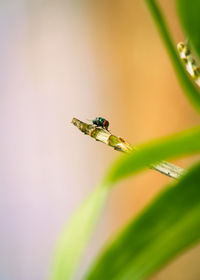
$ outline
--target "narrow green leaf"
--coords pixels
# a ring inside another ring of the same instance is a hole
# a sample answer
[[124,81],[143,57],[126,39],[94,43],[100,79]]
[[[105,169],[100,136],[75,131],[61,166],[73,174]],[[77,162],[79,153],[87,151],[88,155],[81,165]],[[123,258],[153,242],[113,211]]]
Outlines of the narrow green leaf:
[[138,280],[145,279],[157,271],[168,261],[189,246],[199,241],[200,237],[200,164],[194,167],[176,183],[166,188],[156,198],[136,219],[132,221],[112,243],[105,250],[97,261],[93,266],[89,274],[86,278],[88,280],[110,279],[121,280]]
[[196,52],[200,60],[200,34],[199,36],[200,28],[200,1],[198,0],[193,0],[187,1],[189,0],[176,0],[180,19],[181,22],[185,32],[189,40],[189,41]]
[[156,162],[163,159],[175,157],[188,153],[192,153],[196,152],[200,150],[200,127],[196,127],[187,131],[175,134],[176,135],[166,137],[162,139],[146,143],[137,147],[138,149],[134,152],[129,153],[122,156],[113,164],[105,178],[105,182],[110,185],[117,181],[134,173],[141,169],[146,167],[152,163]]
[[200,151],[200,128],[195,128],[186,132],[180,133],[174,136],[168,137],[159,141],[155,141],[150,144],[143,145],[138,151],[134,151],[127,155],[123,155],[111,169],[107,173],[107,175],[100,186],[93,192],[76,212],[62,234],[57,248],[53,263],[53,269],[51,277],[52,280],[69,280],[73,275],[79,260],[92,233],[97,220],[105,202],[112,185],[122,178],[142,169],[148,165],[170,156],[178,156],[196,151]]
[[64,280],[71,279],[75,271],[78,262],[86,246],[97,221],[102,208],[105,203],[107,197],[108,189],[104,186],[100,186],[93,191],[84,202],[77,210],[71,218],[71,220],[67,226],[62,233],[59,240],[55,254],[53,262],[53,266],[51,278],[53,280]]
[[[173,41],[167,25],[164,18],[160,8],[159,7],[155,0],[145,0],[155,22],[157,26],[164,43],[167,49],[168,53],[170,57],[178,78],[186,96],[197,111],[200,112],[200,94],[196,87],[192,82],[183,66],[177,53],[176,47]],[[192,4],[194,0],[190,2],[188,0],[188,5],[192,5]],[[183,0],[184,3],[187,0]],[[196,3],[199,0],[195,0]],[[181,3],[182,0],[180,0]]]

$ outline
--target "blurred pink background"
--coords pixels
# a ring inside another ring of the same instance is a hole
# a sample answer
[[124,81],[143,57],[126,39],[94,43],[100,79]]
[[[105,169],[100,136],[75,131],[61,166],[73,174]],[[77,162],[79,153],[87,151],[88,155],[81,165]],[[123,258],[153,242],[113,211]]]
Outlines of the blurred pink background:
[[[101,116],[110,121],[110,128],[113,133],[121,136],[131,143],[135,144],[194,126],[200,120],[183,95],[164,47],[147,9],[142,0],[122,1],[27,1],[2,1],[0,10],[1,26],[1,70],[0,97],[1,131],[0,150],[1,156],[0,181],[2,193],[1,198],[1,210],[0,255],[1,259],[0,280],[42,280],[48,277],[56,241],[63,227],[74,210],[95,187],[109,165],[119,155],[115,151],[81,134],[70,122],[73,117],[85,120]],[[80,279],[85,268],[103,242],[123,225],[145,205],[170,179],[153,171],[148,171],[120,184],[112,193],[95,235],[85,256],[85,260],[76,278]],[[198,246],[177,259],[151,279],[155,280],[200,280],[200,247]],[[174,36],[176,43],[184,39],[175,13],[174,0],[161,2]],[[186,167],[194,161],[195,157],[175,161],[182,167]]]

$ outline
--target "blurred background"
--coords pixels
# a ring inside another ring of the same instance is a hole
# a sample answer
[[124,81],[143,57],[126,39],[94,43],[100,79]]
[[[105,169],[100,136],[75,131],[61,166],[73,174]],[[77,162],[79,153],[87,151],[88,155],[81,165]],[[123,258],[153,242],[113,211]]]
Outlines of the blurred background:
[[[179,131],[195,125],[200,119],[188,103],[181,90],[164,47],[145,4],[140,0],[53,1],[47,0],[0,1],[0,29],[1,37],[0,52],[1,62],[0,87],[0,126],[1,130],[0,147],[1,160],[0,164],[1,206],[0,217],[1,221],[0,240],[0,280],[46,280],[50,272],[51,263],[56,241],[63,227],[75,209],[94,188],[111,162],[119,156],[117,152],[80,133],[71,123],[71,118],[76,117],[84,121],[100,116],[104,117],[110,121],[110,129],[115,134],[121,136],[131,143],[136,144]],[[155,171],[149,170],[123,182],[113,190],[103,215],[77,275],[77,279],[81,279],[84,271],[100,247],[111,234],[115,233],[171,180]],[[200,245],[180,256],[151,279],[153,280],[200,280]],[[176,14],[174,0],[162,0],[161,4],[170,26],[176,43],[184,40]],[[173,162],[185,168],[196,160],[194,156]]]

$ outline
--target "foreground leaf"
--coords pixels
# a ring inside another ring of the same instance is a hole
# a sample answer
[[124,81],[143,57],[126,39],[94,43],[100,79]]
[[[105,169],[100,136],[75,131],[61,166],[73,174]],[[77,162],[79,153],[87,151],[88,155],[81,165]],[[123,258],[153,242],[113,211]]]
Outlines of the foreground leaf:
[[100,186],[93,191],[84,202],[77,210],[72,217],[71,220],[64,231],[63,231],[58,243],[53,262],[53,268],[51,278],[53,280],[64,280],[71,279],[74,273],[77,263],[81,256],[89,239],[97,221],[102,208],[107,198],[108,188]]
[[122,179],[123,178],[133,174],[134,173],[143,168],[145,168],[149,165],[157,161],[167,158],[171,158],[176,157],[183,154],[190,153],[198,152],[200,149],[200,127],[196,127],[187,131],[175,134],[175,135],[163,138],[164,139],[155,140],[146,144],[141,145],[136,148],[138,148],[135,152],[129,153],[125,155],[118,159],[110,169],[106,177],[105,182],[111,184]]
[[200,28],[200,1],[198,0],[189,0],[191,1],[185,0],[176,0],[177,4],[177,6],[181,22],[184,29],[189,40],[189,41],[196,52],[200,60],[200,38],[199,34]]
[[67,227],[62,233],[56,253],[53,264],[52,280],[69,280],[73,275],[79,260],[92,233],[97,220],[107,198],[109,191],[114,184],[121,179],[144,168],[147,168],[147,165],[154,163],[159,160],[169,157],[200,151],[200,128],[195,128],[186,132],[180,133],[174,136],[161,139],[160,141],[155,141],[150,144],[143,145],[138,151],[134,151],[127,155],[123,155],[113,166],[108,172],[100,187],[95,190],[75,213]]
[[193,168],[176,183],[168,187],[158,195],[156,199],[134,220],[123,231],[108,247],[103,253],[92,268],[90,273],[86,279],[89,280],[110,279],[121,280],[139,280],[148,277],[161,268],[166,262],[170,260],[184,249],[198,241],[200,237],[200,163]]

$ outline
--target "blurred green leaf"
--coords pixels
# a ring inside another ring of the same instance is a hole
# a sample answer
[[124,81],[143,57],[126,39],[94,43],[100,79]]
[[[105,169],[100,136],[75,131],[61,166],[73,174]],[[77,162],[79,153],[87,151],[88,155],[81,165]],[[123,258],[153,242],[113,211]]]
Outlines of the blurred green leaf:
[[[175,44],[173,41],[167,24],[159,6],[155,0],[145,0],[146,3],[158,28],[159,31],[167,50],[170,57],[178,78],[186,96],[197,111],[200,112],[200,94],[196,87],[192,82],[184,67],[184,66],[180,60],[179,56],[178,56]],[[192,1],[187,1],[188,5],[192,6],[194,1],[196,4],[199,0],[190,0]],[[186,0],[179,0],[180,4],[182,1],[186,4]]]
[[185,0],[176,0],[177,4],[177,6],[181,22],[185,32],[189,40],[189,41],[196,52],[200,60],[200,1],[198,0],[189,0],[191,1]]
[[116,161],[110,169],[105,179],[106,183],[110,185],[117,181],[134,173],[141,169],[145,168],[150,164],[166,158],[170,158],[188,153],[192,153],[196,152],[200,150],[200,127],[196,127],[187,131],[183,132],[157,140],[138,146],[136,151],[130,153],[122,156]]
[[84,202],[77,210],[71,218],[71,219],[67,226],[62,233],[58,242],[53,262],[52,269],[52,274],[50,279],[55,280],[64,280],[71,279],[75,271],[78,262],[85,248],[92,233],[99,216],[101,210],[107,198],[108,188],[100,186],[93,191]]
[[72,218],[71,221],[63,232],[58,245],[53,264],[52,280],[66,280],[71,279],[72,275],[73,275],[79,260],[91,235],[100,212],[105,202],[109,190],[114,183],[120,180],[120,179],[144,168],[149,164],[153,163],[170,156],[178,156],[196,151],[200,151],[200,128],[195,128],[185,132],[173,136],[165,138],[159,141],[155,141],[150,144],[143,145],[138,151],[134,151],[127,155],[123,155],[113,166],[107,173],[107,175],[100,186],[93,192],[76,212]]
[[86,280],[110,279],[121,280],[136,280],[145,279],[161,268],[164,264],[186,248],[200,240],[200,163],[194,167],[176,183],[166,188],[156,198],[136,219],[132,221],[112,243],[105,250],[101,256],[93,266]]

